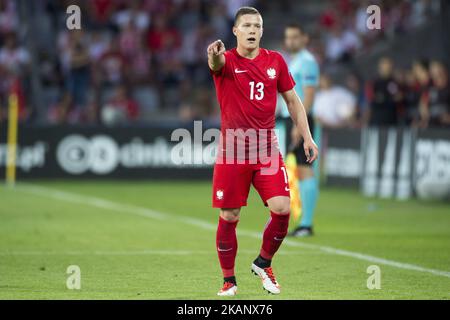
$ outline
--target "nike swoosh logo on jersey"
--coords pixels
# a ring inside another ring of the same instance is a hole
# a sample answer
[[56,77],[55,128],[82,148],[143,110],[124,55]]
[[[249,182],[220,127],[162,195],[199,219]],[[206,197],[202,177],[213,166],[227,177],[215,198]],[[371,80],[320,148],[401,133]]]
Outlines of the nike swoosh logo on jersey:
[[279,241],[283,241],[284,238],[278,239],[280,238],[274,237],[274,240]]
[[228,251],[232,250],[232,248],[226,249],[224,249],[218,248],[218,251],[223,252],[224,251]]
[[235,68],[235,73],[244,73],[248,71],[249,70],[240,70],[237,68]]

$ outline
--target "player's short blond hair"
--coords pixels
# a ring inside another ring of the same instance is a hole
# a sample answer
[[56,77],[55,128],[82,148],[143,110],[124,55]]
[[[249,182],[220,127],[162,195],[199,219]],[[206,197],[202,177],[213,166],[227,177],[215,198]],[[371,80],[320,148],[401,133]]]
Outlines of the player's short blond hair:
[[239,8],[235,15],[234,24],[236,25],[237,22],[240,17],[247,14],[252,14],[259,15],[261,16],[260,12],[255,8],[253,7],[246,6]]

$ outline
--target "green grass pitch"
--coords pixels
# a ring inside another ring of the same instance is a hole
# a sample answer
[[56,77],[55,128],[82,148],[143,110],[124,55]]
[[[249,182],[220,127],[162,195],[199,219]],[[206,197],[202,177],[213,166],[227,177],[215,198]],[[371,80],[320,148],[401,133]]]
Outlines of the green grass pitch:
[[[218,212],[210,207],[210,182],[155,182],[39,181],[28,184],[20,183],[14,188],[0,187],[0,299],[217,299],[216,294],[222,283],[215,247],[215,227]],[[450,207],[448,203],[367,199],[355,191],[326,189],[321,191],[316,217],[316,236],[308,239],[291,239],[283,245],[273,262],[274,269],[282,288],[281,296],[272,296],[263,291],[260,281],[250,273],[250,264],[259,251],[260,241],[254,234],[262,231],[268,217],[268,212],[253,189],[250,195],[248,207],[243,208],[238,230],[239,247],[236,268],[239,291],[236,299],[450,299]],[[68,265],[78,265],[81,270],[81,290],[69,290],[66,286]],[[368,290],[367,284],[369,265],[379,265],[381,272],[381,289]]]

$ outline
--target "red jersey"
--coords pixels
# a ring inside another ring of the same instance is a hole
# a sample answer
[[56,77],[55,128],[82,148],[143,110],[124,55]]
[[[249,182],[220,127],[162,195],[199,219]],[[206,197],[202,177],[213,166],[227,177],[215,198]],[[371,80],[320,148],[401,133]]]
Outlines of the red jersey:
[[264,129],[272,131],[275,127],[275,112],[278,92],[284,92],[290,90],[295,86],[295,82],[289,72],[287,64],[280,53],[262,48],[260,48],[258,56],[253,59],[248,59],[238,54],[236,47],[225,52],[225,64],[219,71],[215,72],[211,71],[213,76],[218,100],[221,110],[221,130],[224,138],[227,129],[255,129],[257,130]]

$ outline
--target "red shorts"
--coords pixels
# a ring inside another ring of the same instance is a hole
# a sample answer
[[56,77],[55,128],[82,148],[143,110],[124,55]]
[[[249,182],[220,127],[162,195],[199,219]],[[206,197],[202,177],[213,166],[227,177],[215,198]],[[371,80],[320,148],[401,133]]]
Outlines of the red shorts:
[[281,154],[278,161],[266,164],[259,163],[253,164],[241,164],[235,163],[231,164],[223,163],[222,164],[216,163],[214,167],[212,203],[214,208],[239,208],[246,205],[251,183],[254,187],[267,207],[267,200],[276,196],[284,196],[289,197],[290,195],[287,172]]

